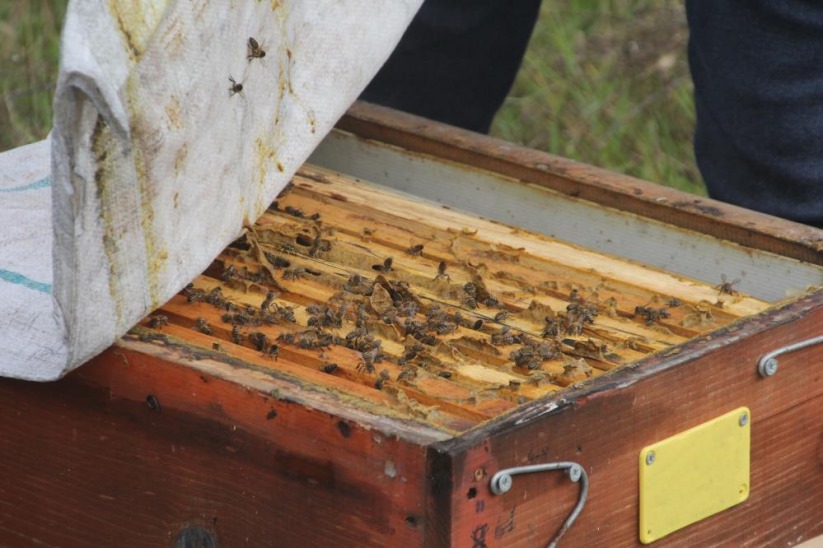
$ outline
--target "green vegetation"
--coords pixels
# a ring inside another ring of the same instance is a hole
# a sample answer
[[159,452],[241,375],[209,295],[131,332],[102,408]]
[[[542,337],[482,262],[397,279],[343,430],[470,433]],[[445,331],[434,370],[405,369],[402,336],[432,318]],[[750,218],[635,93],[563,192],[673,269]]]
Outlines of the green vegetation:
[[[685,51],[687,28],[681,0],[546,0],[521,70],[509,98],[495,120],[492,134],[501,138],[688,191],[702,193],[703,189],[693,158],[691,142],[694,117]],[[67,0],[0,0],[0,151],[44,138],[51,127],[51,105],[57,69],[59,34]]]
[[494,123],[492,134],[504,139],[691,192],[705,193],[693,156],[692,141],[694,118],[691,81],[686,58],[687,26],[682,2],[673,0],[548,0],[543,2],[540,17],[515,85]]
[[46,138],[51,126],[51,107],[57,72],[59,49],[59,36],[65,12],[66,0],[0,0],[0,151]]

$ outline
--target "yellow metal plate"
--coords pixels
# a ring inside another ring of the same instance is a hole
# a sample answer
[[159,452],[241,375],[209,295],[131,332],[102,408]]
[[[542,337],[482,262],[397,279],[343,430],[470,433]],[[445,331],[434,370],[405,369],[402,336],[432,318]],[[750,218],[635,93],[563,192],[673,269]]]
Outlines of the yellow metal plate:
[[642,544],[651,543],[673,532],[742,502],[748,498],[750,483],[750,436],[751,416],[748,408],[742,407],[715,419],[644,448],[639,454],[639,534]]

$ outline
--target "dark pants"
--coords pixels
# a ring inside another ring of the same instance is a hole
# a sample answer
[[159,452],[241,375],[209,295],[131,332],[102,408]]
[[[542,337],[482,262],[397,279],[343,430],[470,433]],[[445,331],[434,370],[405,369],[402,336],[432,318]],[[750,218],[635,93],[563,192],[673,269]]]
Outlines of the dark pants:
[[697,124],[694,143],[698,164],[711,196],[717,199],[823,228],[823,4],[812,0],[687,0],[686,5],[690,29],[689,58],[695,89]]
[[[694,83],[697,121],[694,145],[698,164],[712,198],[813,225],[823,226],[823,4],[812,0],[686,0],[690,31],[689,56]],[[479,132],[487,132],[516,75],[537,16],[540,0],[426,0],[392,56],[360,98]]]
[[493,118],[509,91],[518,70],[537,17],[540,0],[426,0],[388,61],[362,94],[361,99],[482,133],[488,132]]

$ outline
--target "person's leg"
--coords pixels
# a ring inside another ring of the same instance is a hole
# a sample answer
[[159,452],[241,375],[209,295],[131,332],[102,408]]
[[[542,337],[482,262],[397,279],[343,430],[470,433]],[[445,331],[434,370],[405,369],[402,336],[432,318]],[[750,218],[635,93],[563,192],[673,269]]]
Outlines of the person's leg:
[[686,5],[690,29],[689,58],[694,85],[697,122],[694,145],[698,164],[711,196],[720,200],[812,225],[823,226],[823,3],[802,0],[687,0]]
[[390,58],[363,93],[361,99],[482,133],[488,132],[493,118],[509,91],[521,62],[538,14],[540,0],[426,0]]

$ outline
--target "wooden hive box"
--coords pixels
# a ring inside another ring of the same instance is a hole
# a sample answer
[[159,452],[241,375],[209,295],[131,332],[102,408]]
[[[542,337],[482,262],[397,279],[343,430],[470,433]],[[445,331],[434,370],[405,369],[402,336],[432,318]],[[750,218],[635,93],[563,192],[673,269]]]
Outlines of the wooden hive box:
[[686,194],[362,103],[353,108],[276,203],[198,279],[105,353],[56,384],[0,380],[4,412],[0,541],[13,544],[153,546],[172,545],[544,546],[557,534],[580,498],[581,482],[550,471],[517,475],[507,493],[495,494],[491,479],[503,469],[556,462],[586,473],[588,497],[562,544],[576,546],[638,544],[639,460],[650,445],[745,406],[751,434],[750,477],[745,501],[665,536],[660,542],[685,545],[793,543],[823,533],[823,343],[784,352],[773,377],[757,373],[764,354],[823,335],[823,232]]

